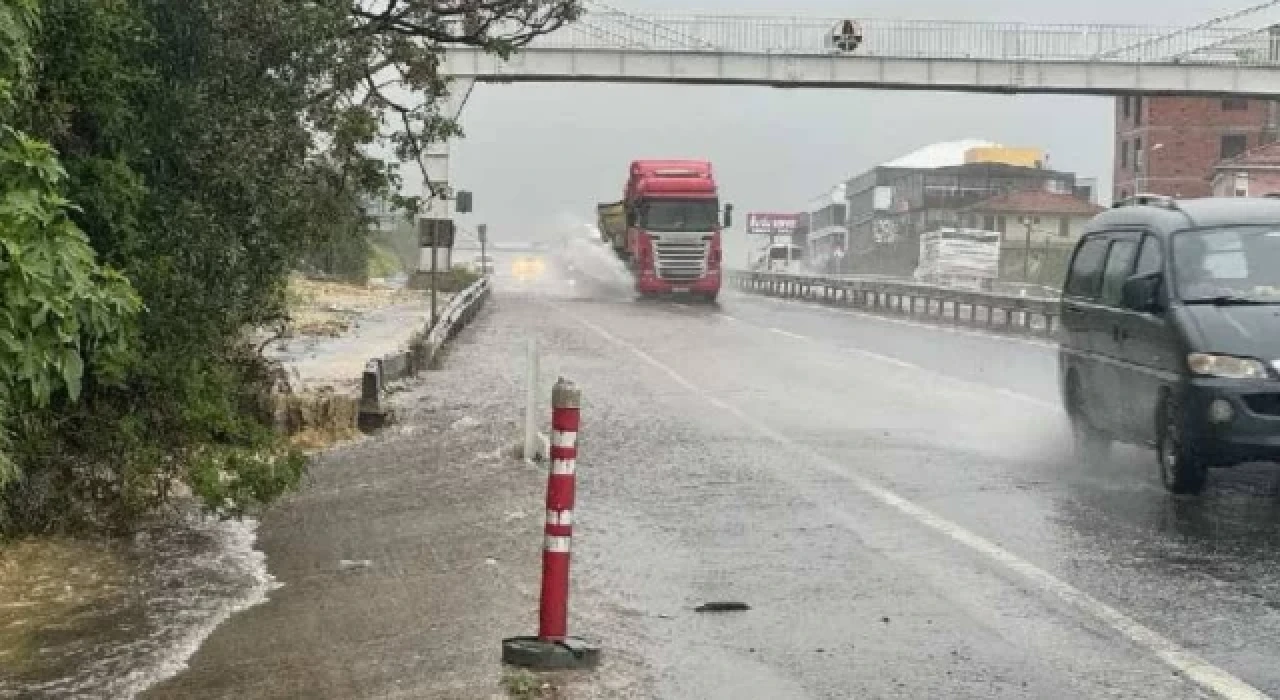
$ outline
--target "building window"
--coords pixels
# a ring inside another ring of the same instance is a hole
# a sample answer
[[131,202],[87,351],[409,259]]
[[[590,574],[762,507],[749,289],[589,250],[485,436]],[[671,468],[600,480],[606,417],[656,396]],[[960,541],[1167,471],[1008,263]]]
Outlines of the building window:
[[983,223],[983,229],[989,231],[996,231],[996,219],[994,215],[985,215]]
[[1236,157],[1247,151],[1247,135],[1243,134],[1226,134],[1221,137],[1221,159],[1227,159]]
[[1007,233],[1007,220],[1005,216],[1002,215],[997,218],[996,226],[996,230],[1001,233]]
[[1249,107],[1249,100],[1245,98],[1231,97],[1233,98],[1225,98],[1221,100],[1221,108],[1225,111],[1247,111]]
[[1141,138],[1135,138],[1133,146],[1133,166],[1136,171],[1140,171],[1143,169],[1144,165],[1142,142]]
[[1132,115],[1131,98],[1126,96],[1126,97],[1121,98],[1122,106],[1123,117],[1128,120]]
[[1062,216],[1059,221],[1059,228],[1058,235],[1062,238],[1068,238],[1070,235],[1070,217]]
[[1234,179],[1234,197],[1249,197],[1249,174],[1246,172],[1240,172],[1235,174]]
[[1142,96],[1134,97],[1134,111],[1133,115],[1135,126],[1139,126],[1143,123],[1142,108]]
[[1120,164],[1121,168],[1129,168],[1129,142],[1126,140],[1122,140],[1119,148],[1120,154]]

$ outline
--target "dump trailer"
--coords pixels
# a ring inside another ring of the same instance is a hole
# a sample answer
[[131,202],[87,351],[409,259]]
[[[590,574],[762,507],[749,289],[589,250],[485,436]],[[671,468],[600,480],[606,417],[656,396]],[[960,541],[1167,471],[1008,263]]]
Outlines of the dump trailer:
[[624,201],[609,203],[601,203],[597,205],[598,215],[598,228],[603,241],[612,247],[615,253],[624,260],[630,259],[627,249],[627,219]]

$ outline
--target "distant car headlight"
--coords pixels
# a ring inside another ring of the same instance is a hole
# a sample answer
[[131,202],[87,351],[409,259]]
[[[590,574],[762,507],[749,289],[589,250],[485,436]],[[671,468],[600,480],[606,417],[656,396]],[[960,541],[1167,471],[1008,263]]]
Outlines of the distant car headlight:
[[1188,357],[1188,365],[1192,372],[1198,375],[1235,379],[1262,379],[1268,377],[1268,372],[1264,364],[1258,360],[1227,355],[1204,353],[1191,353]]

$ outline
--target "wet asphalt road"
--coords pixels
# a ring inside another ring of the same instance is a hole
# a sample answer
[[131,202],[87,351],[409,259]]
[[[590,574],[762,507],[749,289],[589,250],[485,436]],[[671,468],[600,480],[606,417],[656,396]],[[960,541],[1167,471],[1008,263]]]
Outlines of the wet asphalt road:
[[[1010,697],[1249,697],[1252,690],[1280,697],[1279,473],[1263,466],[1216,472],[1204,497],[1176,500],[1161,491],[1152,455],[1138,449],[1118,449],[1110,465],[1094,468],[1075,463],[1055,391],[1055,352],[1049,345],[941,330],[787,302],[730,294],[716,307],[637,303],[622,297],[564,298],[560,284],[523,285],[507,279],[486,322],[508,323],[510,336],[535,335],[544,348],[544,367],[581,383],[585,396],[574,563],[579,615],[597,628],[576,630],[603,641],[607,653],[649,669],[656,698]],[[699,614],[691,609],[706,601],[744,601],[753,607],[745,613]]]

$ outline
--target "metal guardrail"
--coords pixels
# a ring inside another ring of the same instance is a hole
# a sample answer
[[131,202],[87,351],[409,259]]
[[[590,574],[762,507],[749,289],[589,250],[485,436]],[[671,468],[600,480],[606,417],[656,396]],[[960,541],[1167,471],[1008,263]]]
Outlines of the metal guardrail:
[[905,316],[924,321],[977,328],[993,332],[1049,338],[1056,338],[1060,328],[1060,304],[1057,298],[1038,297],[973,291],[902,281],[891,281],[874,278],[856,278],[825,275],[797,275],[757,272],[727,271],[728,282],[741,291],[847,307],[885,315]]
[[[1216,24],[1186,27],[1090,24],[1052,25],[1042,24],[853,18],[861,28],[863,40],[853,55],[886,58],[917,58],[1048,62],[1077,61],[1149,64],[1199,63],[1269,66],[1280,65],[1280,39],[1262,25],[1247,26],[1243,21],[1229,27]],[[832,53],[826,38],[843,18],[768,16],[734,16],[626,13],[610,8],[590,9],[580,20],[531,43],[528,49],[633,49],[654,51],[800,55]]]
[[491,291],[492,284],[490,275],[483,275],[474,283],[453,297],[440,315],[434,328],[430,329],[425,339],[427,343],[439,347],[456,335],[458,331],[472,320]]
[[390,413],[382,404],[386,383],[414,376],[434,365],[442,348],[473,320],[493,290],[491,276],[485,275],[453,297],[439,315],[435,326],[413,334],[406,348],[391,354],[369,360],[366,364],[362,377],[358,424],[362,431],[369,432],[383,427],[390,419]]

